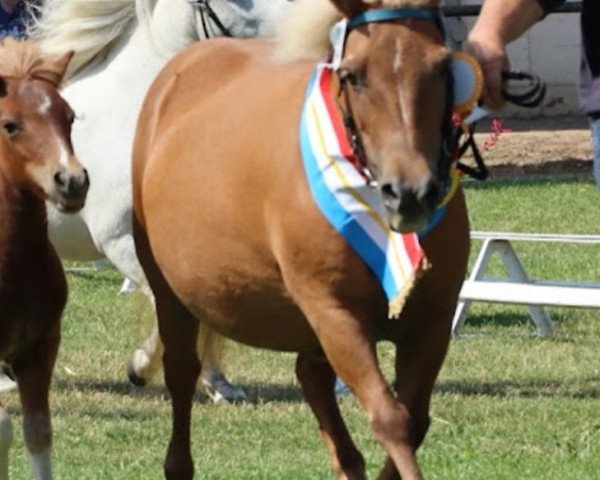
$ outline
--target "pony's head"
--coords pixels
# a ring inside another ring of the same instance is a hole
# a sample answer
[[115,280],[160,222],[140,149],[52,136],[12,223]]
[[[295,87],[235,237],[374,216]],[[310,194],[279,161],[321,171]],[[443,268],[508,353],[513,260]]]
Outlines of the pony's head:
[[345,41],[341,49],[338,69],[341,93],[340,105],[357,154],[376,181],[381,195],[390,227],[397,231],[417,231],[424,228],[442,198],[449,176],[452,101],[451,96],[451,56],[445,46],[436,1],[395,2],[399,5],[374,9],[359,0],[334,0],[337,6],[349,19],[344,33]]
[[74,113],[59,94],[58,89],[70,59],[71,52],[57,57],[40,55],[35,44],[31,42],[19,42],[8,38],[0,42],[0,56],[2,60],[0,67],[0,173],[6,181],[18,188],[30,190],[42,198],[51,202],[62,212],[75,212],[82,208],[90,184],[86,171],[74,156],[70,136]]
[[[384,205],[390,227],[398,232],[417,231],[424,227],[444,194],[449,176],[449,164],[452,108],[451,55],[445,46],[439,10],[439,0],[331,0],[331,4],[320,8],[321,14],[319,18],[314,17],[318,29],[325,31],[323,9],[328,8],[332,12],[330,26],[336,20],[333,5],[337,11],[337,18],[346,18],[331,29],[332,67],[338,72],[339,86],[338,103],[356,154],[366,170],[377,183]],[[298,34],[293,48],[304,42]],[[306,17],[301,19],[304,26],[308,24]]]

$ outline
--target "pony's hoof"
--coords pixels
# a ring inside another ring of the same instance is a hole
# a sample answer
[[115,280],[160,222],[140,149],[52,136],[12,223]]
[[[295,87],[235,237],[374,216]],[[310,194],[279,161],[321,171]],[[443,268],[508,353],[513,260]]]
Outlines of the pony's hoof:
[[244,403],[247,399],[247,395],[243,389],[231,384],[223,374],[219,372],[211,372],[207,375],[202,377],[202,383],[208,396],[211,398],[214,403]]
[[144,387],[147,383],[146,379],[142,377],[137,373],[133,360],[129,360],[126,367],[127,369],[127,375],[130,382],[136,386],[140,387]]

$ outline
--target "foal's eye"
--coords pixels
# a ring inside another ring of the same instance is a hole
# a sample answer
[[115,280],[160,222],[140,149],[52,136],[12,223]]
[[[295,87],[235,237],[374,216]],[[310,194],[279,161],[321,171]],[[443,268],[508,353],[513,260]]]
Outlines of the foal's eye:
[[22,128],[20,124],[17,122],[13,120],[6,120],[2,122],[2,128],[6,134],[10,137],[12,137],[16,135],[21,132]]

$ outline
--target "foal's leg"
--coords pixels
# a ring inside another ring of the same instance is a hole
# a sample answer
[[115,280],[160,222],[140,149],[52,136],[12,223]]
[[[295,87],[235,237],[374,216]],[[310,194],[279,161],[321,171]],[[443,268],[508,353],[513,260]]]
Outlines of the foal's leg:
[[0,480],[8,480],[9,478],[8,467],[9,451],[13,441],[13,434],[12,423],[8,412],[4,405],[0,401]]
[[296,364],[296,375],[302,387],[305,397],[318,421],[321,434],[332,458],[333,468],[336,479],[341,480],[366,480],[364,459],[354,444],[343,420],[334,393],[334,387],[336,375],[328,362],[324,359],[317,359],[299,354]]
[[34,353],[26,362],[14,366],[23,414],[23,431],[25,443],[30,457],[30,462],[33,478],[37,480],[48,480],[52,479],[51,458],[52,430],[48,397],[52,374],[60,341],[60,325],[58,319],[52,334],[41,341],[32,349]]

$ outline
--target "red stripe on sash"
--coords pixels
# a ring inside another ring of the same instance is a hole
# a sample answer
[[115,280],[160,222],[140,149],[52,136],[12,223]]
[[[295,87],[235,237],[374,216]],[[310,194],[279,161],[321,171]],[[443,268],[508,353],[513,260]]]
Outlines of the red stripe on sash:
[[415,233],[410,233],[408,234],[402,234],[402,239],[406,249],[408,256],[413,267],[417,268],[424,256],[423,251],[421,247],[419,242],[418,237]]
[[[319,80],[319,88],[326,107],[327,111],[335,132],[336,137],[339,143],[342,155],[346,158],[356,167],[358,163],[354,155],[353,149],[349,142],[347,135],[347,132],[339,115],[336,104],[334,103],[331,92],[332,75],[333,71],[329,68],[322,68]],[[360,169],[356,169],[360,172]]]

